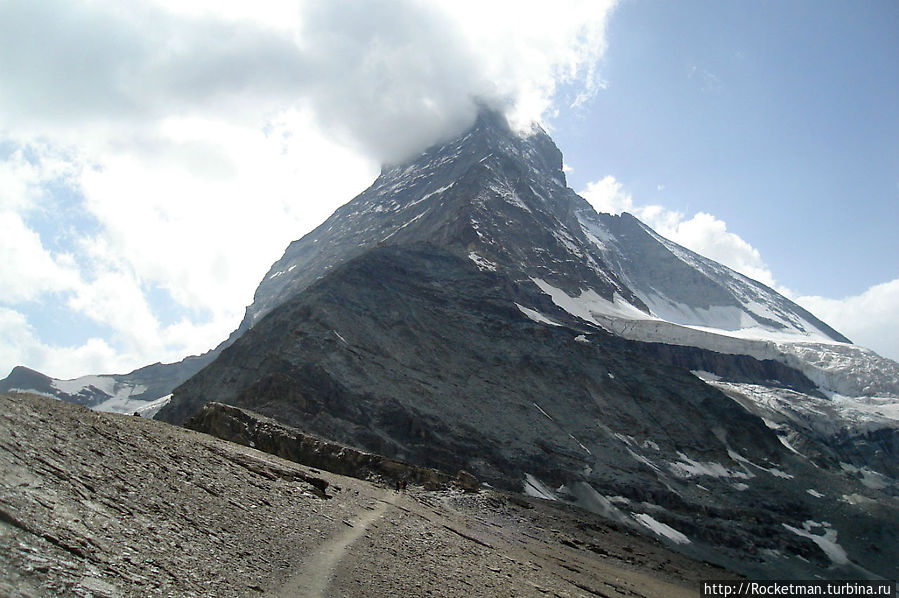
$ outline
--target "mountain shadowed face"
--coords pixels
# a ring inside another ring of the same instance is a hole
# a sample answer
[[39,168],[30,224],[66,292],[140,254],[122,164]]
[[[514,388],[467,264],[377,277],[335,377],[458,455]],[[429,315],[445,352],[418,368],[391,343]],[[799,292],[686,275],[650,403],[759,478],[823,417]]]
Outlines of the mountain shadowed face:
[[[311,233],[291,244],[260,285],[238,333],[209,366],[177,388],[159,418],[182,423],[210,399],[261,412],[290,425],[381,454],[450,472],[463,469],[494,485],[568,501],[651,533],[670,529],[681,550],[752,575],[832,574],[827,555],[809,550],[794,532],[808,521],[828,521],[838,532],[841,546],[883,572],[893,568],[864,539],[888,523],[855,509],[848,519],[841,503],[816,499],[810,486],[840,497],[859,483],[841,467],[870,468],[885,480],[895,480],[896,420],[869,409],[871,395],[896,395],[896,365],[847,343],[841,335],[773,290],[664,239],[630,215],[599,214],[566,186],[560,153],[546,133],[518,134],[496,113],[482,112],[471,130],[404,163],[385,167],[376,182]],[[859,398],[837,405],[826,397],[834,392]],[[883,430],[876,440],[868,436],[869,425]],[[883,373],[859,374],[876,363]],[[859,420],[856,409],[870,410]]]

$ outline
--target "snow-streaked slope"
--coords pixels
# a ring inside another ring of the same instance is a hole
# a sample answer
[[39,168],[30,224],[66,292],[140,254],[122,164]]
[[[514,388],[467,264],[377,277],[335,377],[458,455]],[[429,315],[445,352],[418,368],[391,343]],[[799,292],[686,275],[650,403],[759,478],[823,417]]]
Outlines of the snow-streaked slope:
[[[761,418],[769,428],[776,432],[782,444],[790,451],[812,462],[833,467],[837,465],[857,478],[867,487],[881,490],[890,486],[899,493],[899,464],[895,459],[895,448],[899,442],[899,401],[894,397],[883,396],[853,397],[836,394],[816,396],[788,389],[759,384],[740,383],[720,380],[706,372],[693,372],[698,376],[730,397]],[[809,494],[816,496],[821,493],[813,490]]]
[[578,220],[588,238],[602,253],[615,272],[660,320],[743,338],[780,341],[849,342],[847,339],[805,310],[775,291],[724,266],[688,250],[664,238],[629,214],[618,216],[599,214],[586,209],[578,211]]
[[[613,279],[624,282],[630,292],[627,296],[615,293],[608,299],[587,285],[581,285],[573,292],[569,280],[565,291],[559,277],[532,278],[533,283],[561,309],[580,319],[632,340],[698,347],[722,353],[748,355],[760,360],[775,360],[800,371],[826,392],[853,397],[868,396],[899,397],[899,364],[855,345],[804,309],[766,286],[665,239],[628,214],[617,216],[598,214],[588,206],[582,205],[574,211],[589,247],[581,250],[584,256],[595,250]],[[628,296],[636,296],[641,303],[629,300]]]
[[99,411],[118,413],[131,413],[158,410],[172,395],[151,401],[134,398],[146,392],[147,388],[140,384],[121,382],[111,375],[89,375],[70,380],[48,379],[48,385],[36,384],[34,388],[24,387],[11,388],[9,392],[33,393],[82,404]]
[[24,367],[18,367],[5,379],[0,382],[0,392],[23,393],[32,393],[79,404],[101,411],[130,414],[137,413],[150,418],[171,398],[171,390],[186,379],[202,364],[203,360],[194,357],[175,364],[154,364],[127,374],[101,375],[90,375],[68,380],[55,379]]

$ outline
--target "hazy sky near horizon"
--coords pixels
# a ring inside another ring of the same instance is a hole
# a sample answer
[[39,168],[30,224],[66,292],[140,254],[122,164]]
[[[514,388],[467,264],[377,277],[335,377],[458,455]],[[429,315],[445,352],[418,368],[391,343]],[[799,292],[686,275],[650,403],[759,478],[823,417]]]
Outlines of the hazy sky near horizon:
[[474,119],[476,97],[502,107],[517,124],[540,120],[563,151],[570,185],[602,210],[634,213],[664,235],[780,290],[860,344],[899,360],[899,114],[899,5],[893,2],[665,2],[649,0],[542,2],[305,1],[141,0],[124,4],[110,0],[6,0],[0,6],[0,237],[0,377],[19,364],[62,378],[94,373],[121,373],[157,361],[172,361],[213,348],[237,326],[258,282],[286,247],[371,183],[383,161],[397,161],[465,128]]

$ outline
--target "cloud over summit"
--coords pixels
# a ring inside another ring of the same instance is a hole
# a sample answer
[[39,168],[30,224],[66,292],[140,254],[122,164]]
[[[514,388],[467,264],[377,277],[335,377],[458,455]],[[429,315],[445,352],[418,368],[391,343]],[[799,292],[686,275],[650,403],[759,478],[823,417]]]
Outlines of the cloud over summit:
[[219,118],[258,121],[282,110],[299,107],[309,110],[323,128],[377,160],[396,161],[459,132],[474,121],[477,100],[506,108],[515,120],[538,120],[551,106],[558,83],[581,81],[588,93],[597,89],[596,63],[605,48],[605,24],[615,2],[571,2],[551,10],[539,3],[497,2],[487,6],[470,2],[423,2],[415,0],[378,0],[362,4],[348,0],[294,3],[295,23],[268,23],[230,18],[227,12],[178,13],[147,0],[123,5],[106,0],[88,2],[12,0],[0,7],[0,80],[8,91],[0,100],[0,113],[6,122],[48,129],[97,124],[134,125],[175,115],[212,114]]
[[[478,101],[502,108],[520,126],[552,112],[560,84],[573,84],[585,98],[601,87],[596,65],[605,48],[605,26],[615,3],[572,0],[551,6],[546,3],[395,0],[311,2],[292,0],[137,0],[123,4],[114,0],[10,0],[0,4],[0,220],[12,226],[7,244],[0,244],[8,284],[0,295],[0,314],[8,334],[0,335],[0,373],[20,363],[61,378],[99,371],[123,371],[156,361],[172,361],[210,348],[236,327],[260,277],[285,248],[370,183],[382,162],[396,162],[465,129],[475,119]],[[67,312],[75,325],[63,337],[46,314]]]

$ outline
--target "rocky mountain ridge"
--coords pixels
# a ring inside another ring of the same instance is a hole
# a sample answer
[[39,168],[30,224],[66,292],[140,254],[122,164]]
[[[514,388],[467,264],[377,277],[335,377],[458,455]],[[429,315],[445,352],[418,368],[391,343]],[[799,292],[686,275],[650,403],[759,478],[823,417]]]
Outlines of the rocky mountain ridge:
[[262,281],[240,327],[202,370],[177,387],[158,417],[183,424],[211,400],[251,409],[308,432],[379,454],[452,473],[465,468],[490,484],[571,503],[657,536],[684,553],[756,576],[894,576],[896,557],[899,365],[849,344],[848,339],[773,290],[665,240],[632,217],[598,214],[565,184],[561,154],[546,133],[515,134],[499,114],[484,111],[469,132],[406,163],[385,168],[374,184],[309,234],[291,244]]
[[[158,417],[181,423],[210,399],[252,409],[289,425],[377,453],[449,472],[465,469],[494,486],[528,491],[547,498],[572,502],[618,521],[644,526],[649,534],[656,521],[683,543],[676,547],[692,556],[756,576],[853,575],[890,571],[896,544],[884,534],[895,524],[888,519],[896,507],[889,485],[876,489],[861,485],[822,449],[814,461],[790,451],[763,421],[683,368],[663,365],[640,345],[595,328],[536,322],[509,300],[508,292],[520,288],[498,271],[483,271],[467,257],[433,246],[378,247],[344,264],[260,320],[208,367],[179,388]],[[834,562],[811,541],[795,534],[808,521],[829,523],[841,549],[853,556]],[[839,498],[858,494],[881,505],[882,511],[869,511],[870,503]]]

